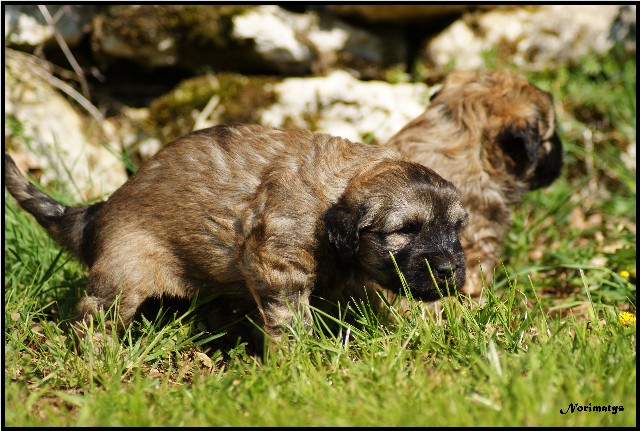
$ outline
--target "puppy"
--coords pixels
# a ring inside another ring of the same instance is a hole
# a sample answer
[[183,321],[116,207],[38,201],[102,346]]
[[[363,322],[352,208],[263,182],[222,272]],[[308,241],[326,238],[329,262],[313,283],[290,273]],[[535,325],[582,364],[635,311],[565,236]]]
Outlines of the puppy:
[[495,268],[502,256],[506,236],[511,226],[511,208],[521,202],[524,192],[547,186],[560,175],[562,164],[562,144],[557,135],[552,96],[529,83],[525,78],[506,71],[486,72],[459,71],[450,73],[424,113],[409,123],[388,141],[386,145],[399,151],[411,161],[430,167],[450,181],[462,192],[464,205],[470,218],[461,239],[467,260],[467,282],[462,292],[475,296],[479,295],[484,284],[489,286]]
[[227,294],[252,300],[262,316],[264,332],[276,339],[299,318],[307,325],[311,325],[310,294],[329,297],[377,284],[400,294],[404,289],[393,263],[395,259],[413,296],[432,301],[465,284],[465,258],[459,237],[467,218],[458,189],[427,167],[406,161],[390,148],[375,148],[328,135],[299,130],[287,131],[248,125],[240,126],[220,126],[193,132],[164,147],[106,201],[83,207],[67,207],[50,198],[26,180],[6,153],[4,163],[6,187],[22,208],[31,213],[57,242],[90,267],[86,295],[79,305],[80,318],[88,318],[99,309],[111,306],[120,293],[119,328],[130,323],[141,303],[147,298],[167,296],[189,298],[197,292]]

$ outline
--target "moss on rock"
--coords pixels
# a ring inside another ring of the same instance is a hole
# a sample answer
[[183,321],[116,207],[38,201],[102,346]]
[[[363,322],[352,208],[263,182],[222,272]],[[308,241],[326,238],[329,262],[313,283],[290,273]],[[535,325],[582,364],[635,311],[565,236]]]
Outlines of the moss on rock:
[[154,124],[149,126],[160,131],[160,137],[163,142],[168,142],[192,130],[196,123],[196,119],[214,96],[219,98],[217,106],[207,118],[209,124],[254,123],[258,121],[258,113],[260,109],[273,103],[276,99],[276,95],[268,88],[268,84],[275,83],[278,79],[271,77],[249,77],[232,73],[220,73],[222,74],[200,76],[188,79],[182,82],[170,92],[154,100],[150,106],[150,121]]

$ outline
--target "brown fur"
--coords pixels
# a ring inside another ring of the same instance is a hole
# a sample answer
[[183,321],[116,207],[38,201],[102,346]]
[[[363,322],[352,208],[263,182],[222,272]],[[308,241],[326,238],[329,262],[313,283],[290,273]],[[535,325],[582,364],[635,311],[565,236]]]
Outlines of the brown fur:
[[431,300],[439,296],[424,260],[429,260],[438,288],[445,293],[447,284],[464,285],[465,269],[459,234],[467,219],[458,192],[452,184],[420,164],[404,161],[398,153],[388,148],[375,148],[336,137],[299,130],[288,131],[252,126],[217,127],[193,132],[163,148],[105,202],[86,207],[65,207],[37,190],[19,172],[10,157],[5,154],[5,178],[7,187],[23,208],[32,213],[51,235],[90,268],[87,292],[78,309],[83,318],[111,305],[121,292],[119,315],[123,326],[129,323],[144,299],[165,296],[189,298],[198,292],[224,293],[254,301],[261,314],[266,332],[278,339],[282,328],[291,325],[298,315],[310,324],[309,301],[311,294],[332,298],[346,289],[355,292],[377,284],[398,292],[403,291],[389,253],[393,253],[415,297]]
[[424,113],[409,123],[387,142],[387,146],[397,149],[410,160],[430,167],[461,190],[465,207],[469,215],[469,222],[462,235],[462,242],[467,258],[467,281],[464,292],[474,296],[480,294],[482,288],[481,267],[486,286],[491,282],[494,270],[502,256],[505,238],[511,226],[511,207],[521,202],[524,192],[548,185],[559,176],[562,164],[562,147],[555,130],[555,117],[551,95],[535,87],[524,78],[506,71],[486,72],[460,72],[450,73]]

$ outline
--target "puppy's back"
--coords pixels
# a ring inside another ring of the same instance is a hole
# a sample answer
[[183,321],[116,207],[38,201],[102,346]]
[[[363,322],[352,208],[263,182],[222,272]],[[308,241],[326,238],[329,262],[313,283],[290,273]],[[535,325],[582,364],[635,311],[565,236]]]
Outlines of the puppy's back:
[[[212,278],[214,273],[218,282],[238,282],[237,266],[246,237],[261,222],[254,219],[255,215],[267,212],[284,219],[275,223],[268,222],[269,227],[295,223],[298,235],[313,235],[319,214],[298,214],[304,206],[321,211],[340,196],[350,178],[364,168],[361,155],[372,164],[383,158],[398,158],[398,154],[390,149],[374,148],[329,135],[301,130],[281,130],[252,125],[236,126],[219,126],[190,133],[168,145],[139,169],[133,177],[110,197],[99,215],[95,246],[100,253],[122,247],[117,241],[150,242],[166,245],[173,255],[163,257],[185,266],[185,272],[195,273],[200,278]],[[310,205],[300,199],[313,200],[322,204]],[[131,240],[132,232],[136,232],[136,240]]]

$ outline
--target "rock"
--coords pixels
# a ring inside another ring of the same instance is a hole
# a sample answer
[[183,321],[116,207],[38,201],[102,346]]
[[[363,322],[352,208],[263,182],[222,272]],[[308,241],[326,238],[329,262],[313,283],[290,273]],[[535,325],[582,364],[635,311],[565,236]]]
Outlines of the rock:
[[150,129],[156,130],[156,134],[162,142],[166,143],[193,130],[221,124],[248,123],[255,123],[259,121],[258,113],[262,107],[269,106],[276,100],[273,91],[267,88],[269,84],[277,82],[277,78],[267,77],[249,77],[231,73],[220,73],[195,77],[183,81],[170,92],[152,101],[149,108],[149,120],[152,124]]
[[143,5],[139,6],[112,6],[94,20],[92,40],[93,51],[105,68],[118,59],[128,59],[150,69],[160,67],[175,66],[198,72],[205,68],[255,74],[264,73],[303,75],[311,73],[321,74],[335,67],[350,68],[354,74],[364,77],[380,77],[384,69],[404,62],[406,55],[406,48],[401,37],[390,33],[374,34],[313,11],[302,14],[288,11],[274,5],[248,6]]
[[194,70],[204,66],[213,67],[224,66],[231,67],[243,61],[244,50],[234,45],[229,36],[233,16],[251,7],[249,6],[223,5],[210,6],[188,5],[120,5],[108,7],[105,12],[95,17],[93,24],[92,47],[94,54],[105,67],[117,59],[124,58],[150,68],[161,66],[178,66]]
[[308,43],[301,37],[305,29],[309,27],[310,21],[310,16],[286,11],[274,5],[268,5],[254,8],[233,18],[233,29],[231,34],[232,38],[244,44],[252,44],[256,52],[264,62],[273,64],[282,73],[304,73],[309,71],[314,54]]
[[520,67],[528,69],[537,69],[558,64],[572,64],[589,51],[605,52],[611,48],[613,43],[608,36],[621,6],[611,5],[545,5],[522,7],[505,6],[486,13],[472,13],[466,15],[430,41],[427,45],[423,59],[440,68],[475,69],[484,67],[484,56],[493,51],[499,61],[511,61]]
[[283,74],[301,74],[311,71],[319,74],[323,74],[334,68],[350,68],[353,75],[361,77],[381,77],[380,70],[405,61],[406,46],[400,37],[389,32],[378,35],[355,27],[330,16],[312,11],[303,14],[290,12],[273,5],[266,5],[257,7],[233,18],[233,37],[239,41],[251,41],[255,46],[256,51],[265,61],[274,65]]
[[[38,5],[14,5],[4,5],[4,33],[6,46],[15,47],[34,47],[44,44],[57,43],[54,36],[54,29],[48,25]],[[67,44],[72,47],[77,45],[85,34],[90,30],[92,17],[99,9],[98,5],[45,5],[56,24],[56,27]]]
[[428,87],[424,84],[391,84],[377,81],[361,82],[345,71],[335,71],[326,77],[310,78],[289,78],[270,87],[277,97],[275,104],[262,109],[259,116],[260,123],[267,126],[289,128],[297,127],[324,132],[361,142],[382,143],[403,127],[409,121],[423,112],[428,100]]
[[180,83],[172,90],[152,100],[148,108],[140,108],[124,107],[119,109],[119,113],[107,120],[107,124],[112,133],[122,145],[134,164],[138,166],[157,152],[161,147],[191,131],[221,124],[259,123],[259,111],[261,107],[270,106],[276,99],[275,94],[266,88],[270,84],[276,83],[279,79],[272,77],[250,77],[232,73],[220,73],[215,75],[209,74],[186,79]]
[[112,151],[99,144],[105,141],[97,132],[95,125],[69,102],[45,77],[48,73],[44,66],[34,61],[32,57],[6,48],[5,55],[5,126],[6,150],[13,155],[20,168],[38,176],[41,184],[47,185],[55,181],[63,183],[75,199],[84,200],[101,196],[113,191],[125,182],[127,178],[124,166],[113,152],[119,151],[112,142]]
[[106,13],[98,17],[94,23],[93,50],[106,65],[119,58],[126,58],[148,68],[168,66],[177,66],[196,72],[206,67],[221,70],[236,70],[245,73],[305,73],[309,71],[313,55],[309,46],[299,41],[295,26],[300,24],[291,17],[298,16],[274,6],[190,5],[142,5],[138,6],[113,6],[108,8]]
[[253,77],[225,73],[195,77],[185,80],[170,92],[154,100],[148,109],[125,108],[117,118],[110,119],[115,133],[126,146],[136,165],[152,156],[161,146],[193,130],[220,124],[254,123],[272,127],[301,128],[324,132],[367,143],[383,143],[409,121],[423,112],[427,103],[429,88],[424,84],[391,84],[379,81],[361,81],[344,71],[335,71],[326,77],[310,78],[291,78],[280,80],[275,78]]

